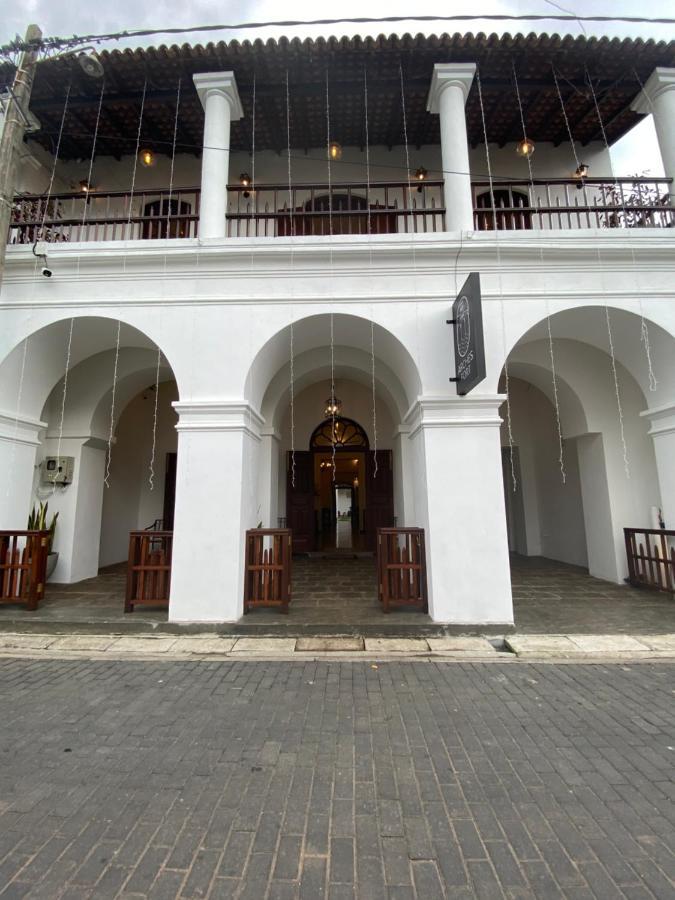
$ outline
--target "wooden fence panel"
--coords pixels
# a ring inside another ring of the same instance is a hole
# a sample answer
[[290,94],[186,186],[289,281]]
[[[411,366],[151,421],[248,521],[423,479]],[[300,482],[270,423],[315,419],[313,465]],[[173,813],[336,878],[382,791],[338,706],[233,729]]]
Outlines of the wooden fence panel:
[[133,612],[136,605],[154,606],[168,608],[170,589],[173,531],[151,531],[145,530],[130,532],[130,538],[127,571],[127,584],[125,604],[125,612]]
[[378,528],[377,533],[377,550],[378,596],[384,612],[388,613],[391,607],[416,607],[424,611],[428,610],[425,545],[424,530],[420,528]]
[[0,531],[0,603],[24,604],[28,610],[36,610],[44,594],[47,560],[49,549],[49,531]]
[[269,607],[278,608],[287,615],[291,596],[292,531],[288,529],[251,529],[246,532],[245,545],[244,614],[255,607]]
[[645,587],[668,592],[675,592],[675,531],[662,529],[637,529],[625,528],[624,532],[630,584],[636,587]]

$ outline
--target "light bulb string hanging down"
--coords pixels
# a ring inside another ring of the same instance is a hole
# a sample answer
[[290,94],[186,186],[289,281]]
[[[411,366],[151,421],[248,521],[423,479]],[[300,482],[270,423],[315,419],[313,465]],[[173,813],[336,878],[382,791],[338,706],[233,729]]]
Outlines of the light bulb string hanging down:
[[155,473],[154,466],[155,462],[158,414],[159,388],[159,383],[161,359],[161,349],[157,347],[154,397],[153,410],[152,442],[149,469],[149,481],[150,491],[154,490],[154,481]]
[[291,485],[295,489],[296,479],[295,434],[295,403],[294,316],[293,294],[294,290],[294,231],[295,227],[292,176],[291,149],[291,126],[289,76],[288,69],[286,69],[285,76],[286,125],[287,143],[287,170],[289,219],[290,223],[289,248],[290,321],[290,402],[291,472]]
[[[551,367],[551,373],[559,457],[559,465],[563,486],[566,482],[566,474],[564,458],[564,449],[556,372],[553,340],[552,335],[548,298],[547,296],[545,304],[549,354]],[[526,127],[524,113],[515,66],[512,59],[512,70],[523,135],[523,140],[526,140]],[[534,206],[536,199],[531,154],[527,154],[526,158],[528,167],[531,193],[530,206]],[[544,279],[544,253],[543,244],[540,243],[540,270]]]
[[[658,383],[653,368],[648,327],[644,315],[642,300],[642,293],[639,282],[639,271],[636,263],[635,248],[631,242],[630,248],[633,272],[635,278],[640,312],[640,340],[644,347],[647,364],[649,391],[657,391]],[[627,229],[629,227],[628,216],[623,190],[615,174],[611,154],[604,123],[593,84],[587,69],[585,75],[593,98],[595,111],[599,124],[609,163],[610,174],[615,186],[615,192],[623,212],[622,226]]]
[[[138,160],[144,112],[146,94],[147,90],[147,75],[146,77],[143,86],[137,131],[135,152],[133,156],[133,163],[131,183],[131,189],[129,199],[129,208],[127,222],[127,240],[131,240],[131,221],[133,213],[133,204],[137,174]],[[124,258],[125,272],[126,270],[126,253]]]
[[[609,306],[606,298],[607,292],[600,243],[596,242],[598,266],[604,297],[605,321],[607,330],[612,376],[616,400],[625,474],[626,478],[630,479],[630,470],[627,446],[625,436],[623,411],[618,380]],[[553,72],[562,113],[575,159],[578,164],[578,158],[564,102],[559,87],[554,67]]]
[[517,480],[515,471],[514,452],[514,444],[512,430],[512,422],[510,400],[510,389],[508,363],[506,335],[506,325],[501,274],[501,254],[496,207],[493,185],[491,160],[489,148],[480,75],[480,71],[477,66],[475,75],[477,85],[486,154],[486,164],[488,171],[489,183],[495,238],[497,261],[498,294],[500,301],[504,363],[508,442],[509,446],[510,470],[514,494],[517,489]]
[[332,300],[333,288],[333,244],[332,240],[333,234],[332,207],[332,176],[331,165],[332,161],[331,150],[330,114],[329,77],[328,68],[325,72],[326,98],[326,136],[327,158],[329,232],[330,243],[329,248],[329,267],[330,271],[329,286],[329,292],[331,297],[330,320],[330,356],[331,378],[331,417],[332,425],[331,432],[332,482],[336,481],[336,455],[335,422],[336,415],[335,404],[335,377],[334,354],[334,313]]
[[104,481],[106,488],[110,488],[110,473],[112,448],[114,433],[114,422],[117,379],[120,347],[121,321],[118,317],[117,324],[114,363],[111,399],[110,424],[107,446],[107,454]]
[[169,188],[167,207],[166,228],[166,234],[167,238],[171,237],[170,232],[171,208],[173,196],[173,189],[176,149],[178,129],[182,79],[180,76],[177,83],[176,96],[176,102],[172,141],[172,149],[170,169]]
[[[367,68],[364,64],[363,74],[364,78],[364,115],[365,137],[366,172],[367,231],[368,239],[369,266],[368,271],[371,290],[373,285],[373,256],[370,196],[370,156],[369,133],[368,91]],[[373,306],[371,302],[370,309],[371,368],[372,412],[373,438],[373,478],[377,478],[378,470],[377,439],[376,387],[375,370],[374,331],[374,311]]]

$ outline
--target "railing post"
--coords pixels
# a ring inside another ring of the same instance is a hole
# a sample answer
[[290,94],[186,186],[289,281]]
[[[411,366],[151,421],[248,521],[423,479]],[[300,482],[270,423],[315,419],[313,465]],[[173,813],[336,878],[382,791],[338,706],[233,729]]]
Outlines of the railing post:
[[473,230],[473,206],[470,177],[465,105],[476,70],[475,63],[437,63],[434,68],[427,106],[428,112],[440,115],[441,148],[444,184],[444,197],[446,212],[446,231]]
[[229,169],[231,123],[244,116],[233,72],[229,72],[197,73],[193,78],[205,115],[203,138],[201,197],[199,232],[201,238],[221,238],[226,236],[227,188]]

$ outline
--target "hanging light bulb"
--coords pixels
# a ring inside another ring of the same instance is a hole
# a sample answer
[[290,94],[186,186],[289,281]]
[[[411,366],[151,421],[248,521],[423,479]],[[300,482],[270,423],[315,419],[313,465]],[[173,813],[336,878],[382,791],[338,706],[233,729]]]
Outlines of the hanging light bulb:
[[140,150],[139,154],[139,158],[142,164],[146,167],[151,167],[155,165],[156,159],[154,153],[149,148],[145,148]]
[[417,189],[417,191],[421,193],[423,190],[423,182],[426,180],[428,173],[425,167],[421,166],[416,170],[414,177],[419,183]]
[[582,189],[584,183],[584,179],[588,176],[589,168],[587,164],[583,163],[579,163],[574,173],[574,178],[578,180],[576,185],[577,189]]
[[88,193],[94,190],[93,185],[89,182],[85,180],[79,181],[80,190],[84,193]]
[[516,153],[521,156],[527,158],[531,157],[535,150],[535,146],[533,141],[526,137],[524,137],[516,146]]
[[331,160],[339,160],[342,156],[342,148],[340,144],[336,141],[331,141],[328,146],[328,155]]
[[243,197],[246,198],[250,197],[250,191],[249,189],[252,185],[252,181],[251,176],[247,173],[240,174],[239,179],[241,186],[245,188],[243,192]]

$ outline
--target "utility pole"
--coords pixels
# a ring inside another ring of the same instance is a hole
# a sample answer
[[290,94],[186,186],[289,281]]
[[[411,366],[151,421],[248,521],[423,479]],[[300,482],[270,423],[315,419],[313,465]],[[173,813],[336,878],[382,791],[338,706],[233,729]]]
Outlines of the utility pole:
[[[4,126],[0,143],[0,287],[4,271],[7,241],[14,195],[17,158],[23,139],[27,124],[28,110],[38,54],[37,44],[34,49],[28,49],[22,52],[17,70],[15,74],[12,91],[7,101]],[[36,25],[29,25],[26,32],[25,40],[27,44],[40,41],[42,37],[42,30]]]

